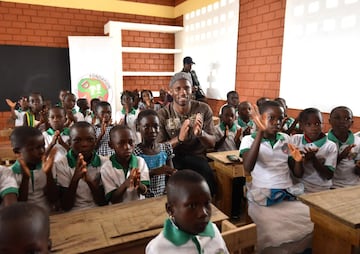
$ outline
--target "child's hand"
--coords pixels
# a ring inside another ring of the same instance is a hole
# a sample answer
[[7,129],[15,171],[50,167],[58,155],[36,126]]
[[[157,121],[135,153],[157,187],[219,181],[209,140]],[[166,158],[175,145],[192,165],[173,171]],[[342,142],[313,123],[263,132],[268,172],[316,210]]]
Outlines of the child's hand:
[[253,111],[252,109],[253,115],[252,113],[252,118],[256,125],[261,131],[265,131],[267,129],[268,125],[268,114],[266,113],[260,114],[257,106],[255,105],[253,105]]
[[355,163],[356,167],[360,168],[360,160],[356,161],[356,165]]
[[234,138],[235,141],[238,141],[240,139],[242,132],[242,128],[239,128],[236,133],[235,137]]
[[244,131],[243,137],[244,136],[252,134],[251,133],[251,127],[249,126],[248,125]]
[[338,162],[339,162],[344,159],[348,157],[350,152],[351,152],[351,149],[357,145],[354,144],[352,144],[348,146],[338,155]]
[[190,128],[190,119],[186,119],[183,123],[180,129],[179,133],[178,138],[180,141],[184,141],[186,138],[188,134],[188,132]]
[[203,118],[201,113],[197,113],[196,115],[194,124],[193,128],[193,132],[195,136],[197,136],[201,135],[203,124]]
[[290,151],[291,156],[293,157],[296,162],[301,162],[303,158],[303,157],[300,151],[297,147],[292,144],[288,143],[288,147]]
[[58,143],[62,146],[68,151],[70,149],[69,144],[64,141],[61,135],[59,135],[58,138]]
[[165,175],[170,176],[174,174],[174,173],[178,170],[167,165],[163,165],[162,168],[163,174],[167,174]]
[[[77,162],[75,170],[74,175],[73,177],[77,180],[79,180],[84,177],[86,177],[85,175],[87,171],[86,167],[86,163],[82,154],[80,153],[79,152]],[[86,180],[85,178],[84,180]]]
[[6,101],[7,105],[11,108],[15,108],[16,105],[17,104],[9,99],[6,99]]
[[72,110],[67,110],[66,112],[66,116],[69,122],[75,122],[75,118],[72,112]]
[[102,119],[101,127],[101,131],[100,135],[103,136],[104,135],[106,131],[107,123],[105,122],[105,118]]
[[29,167],[27,166],[24,160],[20,154],[17,159],[20,164],[21,168],[22,175],[28,177],[28,179],[31,175]]
[[[140,173],[139,169],[132,169],[130,174],[131,182],[133,186],[134,189],[138,189],[140,184]],[[130,186],[131,188],[131,185]]]
[[228,137],[229,131],[229,127],[227,125],[225,126],[224,137]]
[[48,121],[48,111],[43,109],[44,110],[41,110],[39,114],[40,114],[40,123],[47,123]]
[[51,169],[53,165],[55,157],[57,150],[56,148],[52,148],[50,151],[49,155],[47,156],[44,155],[42,158],[42,168],[45,173],[51,172]]
[[319,149],[320,148],[316,148],[304,147],[304,159],[307,161],[313,160],[316,156],[316,154]]

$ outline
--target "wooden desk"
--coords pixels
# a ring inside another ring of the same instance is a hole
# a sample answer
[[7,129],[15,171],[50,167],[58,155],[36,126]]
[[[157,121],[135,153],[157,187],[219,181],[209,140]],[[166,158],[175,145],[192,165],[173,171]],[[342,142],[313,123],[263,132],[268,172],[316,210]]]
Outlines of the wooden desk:
[[216,173],[218,184],[217,194],[215,204],[219,209],[229,216],[236,215],[236,216],[240,214],[241,199],[244,195],[243,189],[245,182],[245,176],[246,176],[244,168],[241,162],[236,163],[232,162],[225,157],[228,155],[234,155],[239,156],[239,150],[231,150],[231,151],[207,153],[207,157],[214,160],[213,166]]
[[311,194],[305,194],[300,196],[300,200],[309,206],[311,219],[314,223],[313,254],[333,254],[337,253],[346,254],[355,253],[355,249],[360,246],[360,186],[354,187],[325,191]]
[[[144,254],[146,244],[160,232],[163,226],[163,223],[167,216],[165,209],[166,196],[162,197],[135,201],[129,203],[112,205],[84,210],[80,211],[76,211],[50,216],[52,247],[52,251],[59,253],[99,253],[103,254],[108,253],[130,253],[135,254],[140,253]],[[212,205],[212,221],[220,225],[228,217]]]

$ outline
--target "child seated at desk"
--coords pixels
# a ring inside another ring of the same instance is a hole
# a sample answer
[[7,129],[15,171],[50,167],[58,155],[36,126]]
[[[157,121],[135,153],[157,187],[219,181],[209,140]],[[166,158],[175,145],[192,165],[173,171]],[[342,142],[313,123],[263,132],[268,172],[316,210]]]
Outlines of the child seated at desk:
[[328,139],[328,138],[322,131],[322,125],[323,121],[321,113],[317,108],[306,108],[299,115],[299,120],[300,128],[303,130],[304,134],[296,134],[291,137],[291,143],[297,147],[303,153],[304,157],[303,163],[304,173],[302,177],[297,180],[304,184],[306,194],[307,193],[316,192],[330,189],[332,185],[332,180],[336,166],[338,154],[336,144]]
[[12,146],[14,153],[18,155],[18,159],[11,167],[18,185],[19,191],[18,200],[36,204],[49,211],[53,204],[57,203],[58,197],[58,193],[54,178],[51,169],[53,165],[56,149],[53,149],[46,158],[45,155],[45,145],[44,138],[40,130],[27,126],[19,126],[14,129],[10,137]]
[[64,97],[63,106],[66,112],[67,120],[66,126],[70,126],[74,123],[77,122],[84,121],[84,117],[82,113],[81,113],[75,109],[76,99],[76,98],[75,94],[71,93],[67,93]]
[[235,110],[233,106],[229,105],[224,105],[221,110],[220,120],[220,124],[215,127],[215,135],[216,139],[215,148],[218,151],[238,150],[240,143],[240,138],[242,131],[241,127],[237,126],[234,122],[235,118]]
[[251,102],[245,101],[243,102],[241,102],[238,107],[238,114],[237,125],[241,127],[242,131],[242,135],[240,137],[240,141],[244,136],[249,135],[255,132],[257,128],[256,129],[256,125],[252,119],[251,120],[252,107],[250,103]]
[[70,149],[69,144],[69,128],[65,127],[66,119],[66,113],[63,108],[58,106],[53,106],[55,107],[50,108],[48,115],[48,122],[50,126],[47,130],[42,133],[45,140],[45,144],[46,154],[48,154],[53,147],[56,147],[56,151],[55,160],[59,160],[61,158],[66,155],[67,151]]
[[143,158],[136,156],[132,154],[134,149],[135,143],[134,135],[130,128],[124,125],[117,125],[110,130],[110,147],[114,149],[115,153],[110,158],[101,168],[101,177],[104,184],[106,199],[112,203],[126,202],[133,200],[143,199],[148,190],[149,182],[149,174],[147,165]]
[[13,254],[32,253],[45,254],[50,253],[51,247],[49,217],[45,210],[40,207],[33,204],[22,202],[20,202],[0,210],[0,253]]
[[215,224],[210,221],[211,215],[211,197],[209,188],[206,182],[202,176],[194,171],[190,170],[181,170],[172,175],[169,179],[167,187],[167,197],[166,210],[169,215],[165,222],[162,232],[147,245],[145,253],[147,254],[170,253],[183,254],[212,253],[229,253],[225,243],[220,233]]
[[354,135],[350,129],[353,122],[353,114],[350,108],[344,106],[340,106],[333,109],[330,114],[330,122],[332,129],[328,133],[328,139],[332,141],[336,144],[338,149],[337,164],[334,174],[333,179],[333,183],[332,188],[338,188],[357,185],[360,185],[360,137]]
[[70,146],[71,148],[66,155],[62,159],[55,162],[54,165],[53,170],[56,174],[58,184],[60,188],[61,200],[62,208],[66,211],[73,209],[81,209],[104,205],[106,204],[103,187],[101,182],[100,169],[107,159],[96,154],[95,149],[96,140],[95,131],[92,125],[87,122],[83,121],[74,123],[70,129]]
[[271,101],[267,101],[262,103],[259,109],[260,115],[256,109],[253,113],[253,118],[258,128],[256,133],[244,137],[241,143],[240,150],[240,154],[243,158],[244,169],[251,173],[252,179],[252,183],[247,184],[248,190],[247,194],[248,202],[248,214],[257,226],[257,251],[260,253],[300,253],[305,249],[311,246],[311,233],[313,229],[313,225],[310,219],[309,208],[299,201],[296,201],[296,196],[303,193],[303,189],[301,185],[294,186],[290,175],[290,171],[296,176],[301,177],[303,173],[302,162],[302,158],[300,151],[289,145],[290,137],[286,134],[279,132],[284,115],[281,107],[277,102]]

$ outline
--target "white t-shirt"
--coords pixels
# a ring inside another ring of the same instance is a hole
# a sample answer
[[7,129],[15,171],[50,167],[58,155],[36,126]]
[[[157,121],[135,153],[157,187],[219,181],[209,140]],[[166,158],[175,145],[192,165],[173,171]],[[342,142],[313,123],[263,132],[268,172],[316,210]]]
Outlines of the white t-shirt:
[[[144,159],[138,156],[132,155],[129,164],[129,169],[124,169],[122,165],[116,161],[115,155],[112,155],[108,161],[104,163],[101,169],[101,176],[105,191],[105,196],[110,201],[112,192],[119,188],[125,181],[129,176],[131,169],[138,168],[140,172],[140,182],[146,185],[149,186],[150,182],[149,173],[148,167]],[[128,188],[124,194],[123,198],[123,202],[142,199],[146,197],[142,195],[138,196],[137,190],[133,189],[132,190]]]
[[[127,114],[125,114],[125,110],[117,111],[115,119],[118,124],[121,120],[123,120],[125,124],[126,121],[126,124],[132,131],[134,135],[135,139],[135,144],[139,144],[141,141],[141,135],[138,131],[137,133],[136,127],[137,117],[139,113],[139,110],[135,110],[133,107],[130,112]],[[126,115],[126,120],[125,118]]]
[[12,193],[18,195],[18,185],[15,179],[15,177],[13,171],[9,168],[2,166],[0,166],[0,197],[2,198],[6,195]]
[[15,112],[14,110],[16,116],[15,123],[15,127],[18,126],[23,126],[24,124],[24,116],[26,112],[24,111],[15,110]]
[[[293,185],[290,175],[290,171],[288,163],[288,159],[289,155],[288,152],[287,145],[290,141],[290,137],[284,133],[277,133],[276,142],[273,147],[269,141],[263,138],[260,145],[257,159],[254,168],[251,172],[252,180],[252,184],[255,188],[278,189],[285,189]],[[240,147],[240,154],[242,154],[250,149],[253,143],[257,133],[253,133],[255,134],[245,136],[242,140]]]
[[[311,143],[308,143],[305,139],[303,134],[296,134],[291,137],[291,143],[298,147],[300,151],[304,151],[304,147],[307,147],[319,149],[316,153],[316,157],[319,159],[324,160],[324,165],[331,170],[334,171],[336,167],[337,157],[337,148],[335,143],[331,141],[325,136],[318,140]],[[328,180],[321,177],[311,162],[306,162],[302,164],[304,168],[304,173],[303,177],[299,180],[304,184],[305,190],[308,193],[321,191],[330,189],[332,185],[332,179]]]
[[[73,154],[71,149],[64,157],[54,163],[53,171],[56,175],[57,182],[60,187],[67,188],[69,187],[76,167],[76,159]],[[73,210],[77,209],[81,209],[95,207],[97,206],[95,202],[89,186],[83,179],[80,179],[78,185],[76,192],[75,202],[74,205]],[[100,172],[101,167],[108,159],[104,157],[98,155],[94,153],[93,158],[90,164],[86,166],[87,170],[87,174],[91,179],[96,181],[100,180],[100,185],[102,185],[101,181]]]
[[[45,143],[45,149],[47,149],[52,141],[54,136],[55,132],[52,128],[50,128],[46,131],[45,131],[42,133],[44,137]],[[60,159],[66,155],[67,151],[62,145],[60,145],[58,141],[57,142],[54,146],[57,150],[55,157],[55,161],[59,160]],[[68,143],[70,138],[69,135],[69,130],[70,129],[66,128],[60,134],[60,135],[62,139],[65,143]]]
[[339,188],[349,186],[360,185],[360,177],[353,172],[355,167],[356,161],[360,160],[360,137],[356,136],[350,131],[348,138],[345,143],[341,143],[334,135],[330,129],[328,134],[328,138],[336,144],[338,148],[338,154],[342,153],[344,149],[350,145],[355,144],[355,147],[352,148],[347,158],[342,159],[337,165],[334,173],[333,180],[332,178],[333,183],[332,187]]
[[[32,203],[38,205],[42,207],[47,211],[50,211],[50,207],[47,198],[45,194],[45,188],[47,184],[47,177],[45,173],[42,169],[42,163],[38,164],[34,170],[30,170],[31,175],[30,176],[28,188],[28,198],[27,202]],[[17,160],[11,167],[12,170],[17,183],[19,189],[22,181],[22,175],[21,166],[20,164]]]

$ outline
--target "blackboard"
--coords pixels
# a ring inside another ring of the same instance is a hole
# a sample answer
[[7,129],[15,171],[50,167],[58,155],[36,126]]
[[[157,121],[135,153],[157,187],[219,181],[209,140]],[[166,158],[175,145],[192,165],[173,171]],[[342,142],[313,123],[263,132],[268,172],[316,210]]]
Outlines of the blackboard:
[[27,96],[32,92],[39,92],[47,100],[51,100],[54,105],[58,100],[58,94],[61,89],[65,89],[70,90],[70,76],[69,53],[68,48],[32,47],[34,46],[18,46],[0,45],[0,80],[1,84],[0,107],[0,111],[10,111],[9,107],[5,101],[6,97],[16,102],[21,95]]

